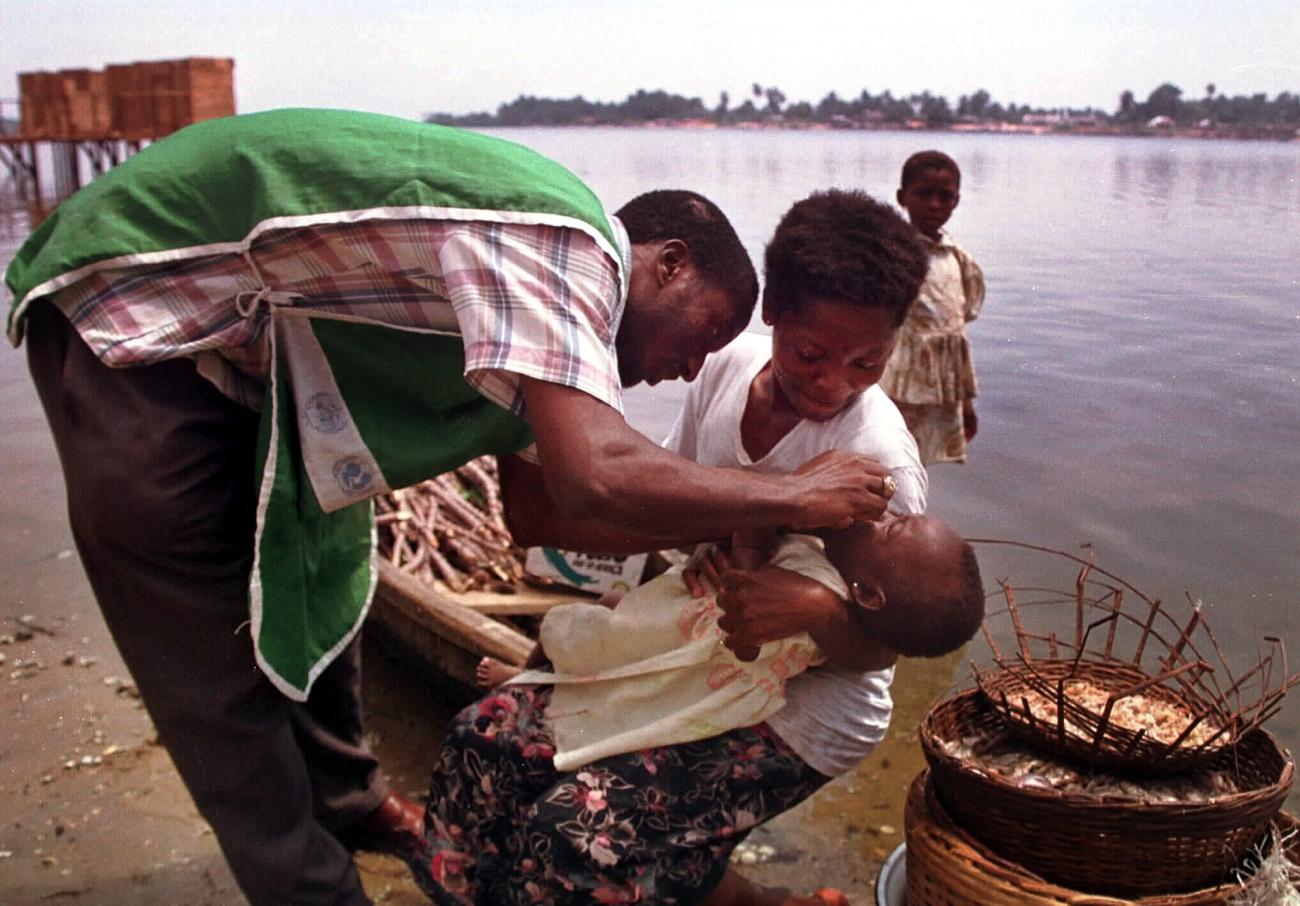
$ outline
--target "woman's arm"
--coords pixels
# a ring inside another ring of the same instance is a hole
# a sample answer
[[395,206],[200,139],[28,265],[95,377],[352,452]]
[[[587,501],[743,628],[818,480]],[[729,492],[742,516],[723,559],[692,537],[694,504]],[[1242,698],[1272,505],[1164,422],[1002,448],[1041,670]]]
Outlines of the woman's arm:
[[728,634],[724,644],[743,661],[757,658],[761,644],[806,632],[813,638],[831,663],[846,669],[865,670],[883,669],[895,663],[896,654],[869,636],[856,614],[857,606],[842,599],[819,581],[779,567],[765,566],[755,570],[738,569],[723,552],[715,552],[711,559],[720,590],[716,599],[723,613],[718,626]]

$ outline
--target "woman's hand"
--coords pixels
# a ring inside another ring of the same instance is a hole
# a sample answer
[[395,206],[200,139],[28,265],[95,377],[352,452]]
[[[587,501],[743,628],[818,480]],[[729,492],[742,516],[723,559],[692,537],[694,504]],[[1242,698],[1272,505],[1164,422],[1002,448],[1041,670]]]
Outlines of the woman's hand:
[[727,560],[715,560],[713,567],[718,575],[719,589],[716,600],[722,614],[717,624],[727,634],[724,643],[742,662],[757,659],[762,644],[806,632],[817,636],[844,608],[844,604],[836,594],[817,581],[779,567],[766,566],[753,570],[737,569]]
[[717,623],[726,635],[723,643],[742,661],[755,661],[763,644],[806,632],[811,635],[831,663],[852,670],[881,670],[893,664],[898,656],[872,637],[853,613],[854,607],[818,581],[779,567],[768,565],[752,570],[740,569],[726,551],[716,550],[699,562],[696,582],[705,594],[700,575],[704,576],[718,590],[716,601],[722,613]]
[[733,533],[729,548],[718,546],[705,555],[692,559],[683,570],[683,580],[693,597],[702,597],[709,593],[710,588],[721,588],[720,569],[734,569],[749,570],[759,568],[770,560],[779,542],[779,533],[771,528],[743,530]]

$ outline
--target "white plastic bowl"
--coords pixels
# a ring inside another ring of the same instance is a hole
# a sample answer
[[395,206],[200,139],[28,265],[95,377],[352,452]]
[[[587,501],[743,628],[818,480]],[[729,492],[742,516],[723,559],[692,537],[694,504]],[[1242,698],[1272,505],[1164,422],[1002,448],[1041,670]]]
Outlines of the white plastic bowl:
[[905,906],[906,894],[906,843],[900,843],[885,860],[878,874],[875,891],[878,906]]

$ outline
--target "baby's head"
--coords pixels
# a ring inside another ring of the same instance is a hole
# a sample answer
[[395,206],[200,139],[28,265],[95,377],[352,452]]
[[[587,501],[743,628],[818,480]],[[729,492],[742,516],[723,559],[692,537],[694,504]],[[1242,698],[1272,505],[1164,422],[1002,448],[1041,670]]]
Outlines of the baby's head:
[[859,606],[871,636],[902,656],[936,657],[958,649],[977,632],[984,615],[984,594],[978,563],[971,545],[939,518],[923,515],[894,516],[887,513],[880,522],[858,523],[847,529],[823,532],[827,555],[849,587],[851,600]]
[[912,224],[917,230],[932,239],[938,239],[941,229],[949,219],[960,201],[961,172],[957,164],[949,155],[933,150],[915,153],[904,163],[896,196],[897,203],[907,211]]
[[893,209],[858,191],[833,190],[815,193],[792,206],[781,221],[766,249],[762,317],[773,329],[772,372],[781,395],[799,417],[822,422],[835,416],[880,378],[900,327],[927,274],[928,253],[916,233]]

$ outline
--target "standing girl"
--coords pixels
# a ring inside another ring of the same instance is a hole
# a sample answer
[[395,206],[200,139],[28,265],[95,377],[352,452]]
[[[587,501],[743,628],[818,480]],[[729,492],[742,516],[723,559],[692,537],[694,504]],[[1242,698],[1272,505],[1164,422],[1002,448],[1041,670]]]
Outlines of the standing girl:
[[978,428],[974,404],[977,386],[964,325],[978,315],[985,295],[982,271],[970,255],[950,238],[943,228],[960,201],[960,170],[952,157],[937,151],[925,151],[912,155],[904,164],[896,197],[918,231],[928,240],[930,255],[928,276],[898,336],[898,343],[881,380],[881,386],[896,403],[917,442],[922,462],[965,462],[967,445],[974,437]]

